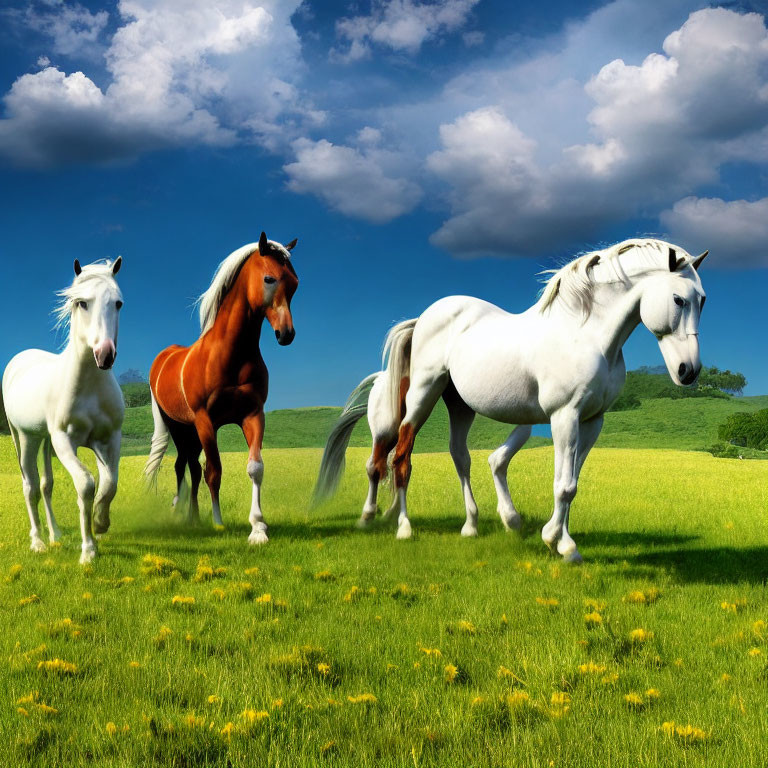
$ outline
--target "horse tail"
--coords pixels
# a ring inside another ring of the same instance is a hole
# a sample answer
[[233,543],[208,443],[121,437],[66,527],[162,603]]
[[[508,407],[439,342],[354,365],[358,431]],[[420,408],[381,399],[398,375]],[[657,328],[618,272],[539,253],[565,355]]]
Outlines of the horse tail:
[[392,327],[386,337],[383,349],[383,361],[386,361],[386,373],[388,380],[392,421],[397,429],[403,417],[404,397],[410,383],[410,364],[412,339],[417,319],[410,319],[399,323]]
[[353,430],[358,421],[367,413],[369,396],[376,379],[384,373],[378,372],[370,375],[360,382],[349,396],[342,412],[333,427],[326,442],[318,476],[312,497],[312,507],[333,496],[345,469],[345,454]]
[[152,487],[156,486],[157,477],[163,457],[167,450],[170,438],[170,433],[163,417],[162,412],[153,392],[151,392],[151,405],[154,424],[154,430],[151,442],[150,453],[144,468],[144,474],[150,486]]

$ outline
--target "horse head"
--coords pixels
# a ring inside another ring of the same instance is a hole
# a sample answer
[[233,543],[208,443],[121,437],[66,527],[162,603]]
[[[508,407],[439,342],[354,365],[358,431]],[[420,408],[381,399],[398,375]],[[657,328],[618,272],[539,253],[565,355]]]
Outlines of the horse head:
[[698,272],[700,266],[708,251],[694,259],[687,256],[679,256],[675,248],[670,247],[668,254],[668,269],[645,280],[640,305],[640,314],[643,324],[656,336],[670,376],[677,385],[690,385],[695,382],[701,369],[701,364],[698,338],[700,317],[706,297]]

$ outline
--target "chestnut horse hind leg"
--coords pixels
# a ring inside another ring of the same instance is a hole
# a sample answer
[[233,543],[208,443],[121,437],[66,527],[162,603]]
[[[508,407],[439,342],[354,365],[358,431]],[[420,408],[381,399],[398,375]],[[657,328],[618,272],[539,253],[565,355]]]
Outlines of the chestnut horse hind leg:
[[210,492],[212,504],[212,515],[214,527],[219,529],[223,528],[219,500],[222,471],[221,461],[217,443],[216,430],[208,413],[204,408],[195,413],[195,419],[194,423],[200,443],[205,454],[206,462],[204,476]]
[[253,483],[251,508],[249,518],[252,529],[248,539],[249,544],[254,545],[268,543],[267,527],[262,514],[260,499],[260,487],[263,479],[264,467],[261,453],[264,429],[264,414],[262,409],[246,417],[243,421],[241,427],[249,448],[247,468],[247,473]]
[[175,464],[175,470],[177,482],[177,491],[172,502],[172,507],[176,509],[183,494],[186,469],[189,465],[191,483],[188,512],[188,520],[191,525],[199,522],[198,491],[202,473],[199,458],[202,447],[195,427],[166,418],[165,421],[177,450],[177,458]]

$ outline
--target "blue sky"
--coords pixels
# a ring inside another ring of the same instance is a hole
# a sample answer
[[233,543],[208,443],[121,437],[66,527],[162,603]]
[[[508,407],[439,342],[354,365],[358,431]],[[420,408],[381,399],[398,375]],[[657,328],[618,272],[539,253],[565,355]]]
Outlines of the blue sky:
[[[614,2],[500,2],[489,0],[280,0],[120,0],[116,2],[17,1],[0,8],[0,256],[5,273],[0,285],[5,331],[0,337],[0,361],[29,346],[53,349],[52,293],[70,282],[72,262],[123,255],[124,308],[116,370],[148,369],[155,354],[169,343],[191,343],[198,333],[190,305],[223,257],[264,230],[275,240],[300,239],[293,258],[301,283],[293,303],[297,340],[283,349],[267,334],[262,345],[271,375],[269,408],[341,403],[361,377],[378,368],[381,342],[390,323],[418,314],[435,299],[454,293],[480,296],[515,311],[535,301],[538,272],[582,250],[640,234],[664,235],[693,253],[711,249],[702,276],[709,298],[700,329],[704,363],[744,371],[752,394],[768,392],[765,304],[768,276],[768,38],[764,2],[711,5],[690,0],[618,0]],[[663,362],[654,338],[641,326],[625,348],[629,368]]]

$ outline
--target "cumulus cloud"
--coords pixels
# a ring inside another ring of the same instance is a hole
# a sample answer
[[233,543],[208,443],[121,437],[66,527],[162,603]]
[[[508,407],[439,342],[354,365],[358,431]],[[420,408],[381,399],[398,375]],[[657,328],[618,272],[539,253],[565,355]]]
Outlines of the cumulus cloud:
[[726,201],[718,198],[701,198],[690,196],[676,202],[671,209],[664,210],[659,219],[674,241],[690,244],[692,250],[710,249],[713,262],[718,266],[741,269],[752,267],[768,267],[768,197],[752,202],[741,200]]
[[425,42],[458,30],[465,24],[470,12],[480,0],[433,0],[429,3],[416,0],[371,0],[370,14],[339,19],[336,25],[337,36],[347,43],[346,50],[334,49],[331,54],[343,60],[354,61],[370,56],[372,43],[395,51],[416,54]]
[[289,18],[301,0],[187,0],[182,5],[174,0],[120,0],[117,8],[122,20],[104,53],[111,81],[104,90],[83,72],[66,73],[50,65],[38,73],[19,76],[5,97],[6,117],[0,121],[0,153],[20,164],[42,167],[83,161],[100,162],[132,157],[143,151],[181,144],[228,145],[237,140],[256,141],[272,149],[300,134],[305,127],[322,121],[322,114],[312,110],[297,88],[302,65],[299,40]]
[[403,160],[398,153],[377,148],[380,133],[367,127],[358,134],[359,148],[345,145],[336,145],[326,140],[314,141],[304,138],[293,143],[296,160],[282,168],[288,176],[288,188],[297,193],[311,194],[321,199],[332,208],[348,216],[379,224],[389,221],[413,209],[419,201],[422,193],[418,185],[397,173],[397,167]]
[[[544,150],[538,140],[535,151],[524,128],[511,120],[509,108],[473,110],[439,128],[443,148],[428,159],[426,167],[448,185],[453,216],[433,235],[433,243],[456,253],[465,253],[476,242],[475,253],[493,251],[509,255],[523,255],[574,241],[597,237],[604,225],[657,211],[704,184],[718,181],[721,165],[733,159],[767,160],[768,132],[768,33],[760,14],[740,14],[720,8],[698,11],[663,41],[663,53],[650,53],[637,65],[616,59],[604,65],[582,88],[592,105],[584,120],[594,140],[568,144],[568,135],[542,131]],[[489,131],[505,136],[500,145],[510,144],[498,158],[488,138]],[[537,94],[546,114],[548,98],[557,102],[557,89]],[[565,102],[573,100],[573,87],[565,87]],[[571,132],[579,131],[578,120],[573,118]]]

